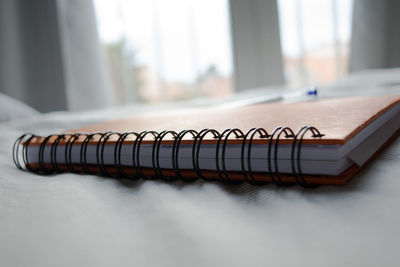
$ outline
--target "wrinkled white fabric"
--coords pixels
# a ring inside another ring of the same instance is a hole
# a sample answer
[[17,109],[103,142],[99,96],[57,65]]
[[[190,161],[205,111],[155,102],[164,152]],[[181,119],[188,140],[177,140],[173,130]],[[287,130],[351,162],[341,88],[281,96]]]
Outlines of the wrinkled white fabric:
[[29,106],[15,99],[4,94],[0,94],[0,122],[4,122],[6,121],[13,120],[21,118],[26,118],[33,117],[39,114],[40,113]]
[[[121,109],[81,113],[54,113],[0,123],[0,266],[309,266],[398,266],[400,259],[399,251],[400,228],[400,138],[395,141],[346,186],[324,186],[311,190],[298,187],[280,188],[272,185],[257,187],[246,184],[235,186],[206,182],[185,183],[181,182],[167,183],[159,181],[139,181],[119,180],[89,175],[65,174],[42,176],[18,170],[12,163],[11,148],[15,139],[24,132],[43,134],[58,132],[104,119],[125,116],[136,111],[135,107]],[[348,94],[341,86],[321,90],[321,96]],[[370,74],[360,75],[361,79],[369,79]],[[397,88],[390,88],[391,92],[400,92]],[[362,94],[362,88],[352,92]]]

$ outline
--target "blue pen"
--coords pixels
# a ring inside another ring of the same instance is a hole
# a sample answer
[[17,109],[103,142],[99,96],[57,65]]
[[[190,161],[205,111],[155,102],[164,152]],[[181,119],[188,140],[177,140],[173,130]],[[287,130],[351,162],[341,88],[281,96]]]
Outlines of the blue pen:
[[293,91],[289,93],[267,94],[254,97],[241,99],[224,103],[219,107],[226,107],[230,108],[239,106],[243,106],[260,103],[275,102],[279,101],[290,102],[296,102],[300,101],[311,100],[315,98],[318,94],[318,89],[315,87],[311,87],[307,89],[301,89]]
[[315,95],[313,96],[317,96],[318,95],[318,91],[316,87],[313,87],[313,88],[307,91],[307,95],[311,96]]

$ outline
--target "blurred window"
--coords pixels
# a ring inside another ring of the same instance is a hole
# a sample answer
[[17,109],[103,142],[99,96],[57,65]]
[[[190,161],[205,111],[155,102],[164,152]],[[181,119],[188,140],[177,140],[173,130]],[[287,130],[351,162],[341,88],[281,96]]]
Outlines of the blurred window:
[[[215,98],[228,96],[233,93],[233,67],[229,15],[229,0],[151,0],[147,1],[137,0],[94,0],[97,14],[99,33],[107,59],[117,104],[132,102],[154,102],[184,100],[199,97],[208,97]],[[333,81],[347,74],[351,35],[353,0],[277,0],[278,8],[284,76],[287,85],[296,87],[322,84]]]
[[228,0],[205,0],[199,1],[189,0],[152,0],[148,1],[136,0],[94,0],[98,19],[99,34],[104,47],[115,92],[117,103],[123,103],[137,101],[153,102],[190,99],[197,97],[223,97],[232,93],[232,72],[231,49]]
[[333,81],[347,74],[348,69],[351,35],[353,0],[278,0],[278,7],[284,70],[285,78],[287,84],[293,86],[304,86],[316,84],[321,84]]

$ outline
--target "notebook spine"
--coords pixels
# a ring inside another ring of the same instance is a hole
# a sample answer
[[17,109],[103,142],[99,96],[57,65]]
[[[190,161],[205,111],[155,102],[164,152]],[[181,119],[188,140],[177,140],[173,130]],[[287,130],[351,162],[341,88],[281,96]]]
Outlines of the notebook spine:
[[[222,181],[228,183],[241,183],[241,180],[231,179],[230,174],[226,167],[226,149],[228,141],[232,139],[241,140],[241,173],[243,180],[254,185],[263,185],[267,183],[256,179],[251,165],[252,149],[255,139],[267,139],[267,157],[268,175],[271,182],[279,186],[285,186],[290,185],[282,180],[278,162],[279,139],[283,138],[291,140],[291,171],[296,183],[304,187],[312,187],[313,185],[308,183],[304,177],[301,166],[301,150],[304,137],[308,132],[314,139],[324,136],[314,126],[303,126],[295,133],[290,127],[278,127],[269,133],[263,128],[252,128],[245,133],[238,128],[228,129],[221,132],[214,129],[204,129],[200,131],[190,130],[184,130],[180,132],[170,131],[154,132],[156,131],[131,132],[117,133],[119,132],[60,134],[43,137],[28,133],[21,136],[16,140],[13,146],[13,161],[17,168],[43,174],[49,174],[64,171],[57,160],[57,150],[61,142],[65,147],[64,153],[66,169],[70,172],[91,173],[87,159],[87,147],[95,141],[97,165],[101,175],[111,176],[104,161],[104,148],[110,138],[117,137],[114,143],[114,166],[117,177],[123,177],[153,179],[159,178],[168,181],[173,181],[177,179],[189,182],[197,179]],[[218,179],[206,178],[200,166],[200,152],[205,139],[216,139],[215,163]],[[186,177],[182,174],[182,170],[179,166],[179,153],[183,139],[192,138],[192,165],[197,177]],[[171,158],[174,175],[166,176],[160,166],[160,148],[163,141],[168,136],[172,137],[173,143]],[[147,137],[152,137],[152,167],[154,174],[150,176],[145,174],[140,163],[140,155],[143,142]],[[133,137],[132,156],[131,166],[135,171],[134,175],[126,174],[121,158],[122,147],[127,139]],[[29,159],[28,152],[31,143],[39,140],[38,163],[33,167]],[[72,162],[72,148],[79,139],[80,150],[80,167],[78,171]],[[46,163],[44,154],[45,148],[50,140],[50,164]]]

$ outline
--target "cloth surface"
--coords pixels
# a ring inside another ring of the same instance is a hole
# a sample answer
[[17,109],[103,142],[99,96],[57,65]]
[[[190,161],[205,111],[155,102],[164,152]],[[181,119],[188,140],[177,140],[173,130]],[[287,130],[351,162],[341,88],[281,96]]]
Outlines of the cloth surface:
[[33,117],[39,114],[40,113],[24,103],[6,95],[0,93],[0,123],[2,122],[23,118],[28,118]]
[[[121,117],[137,112],[145,112],[146,108],[129,107],[110,110],[74,113],[58,112],[0,122],[0,266],[276,266],[398,266],[400,259],[398,251],[400,217],[398,210],[400,203],[400,139],[396,140],[386,149],[346,186],[324,186],[314,189],[304,189],[297,186],[279,188],[273,185],[258,187],[245,184],[236,186],[200,181],[192,183],[176,182],[120,180],[90,175],[65,174],[42,176],[18,170],[13,164],[11,154],[12,144],[18,136],[25,132],[40,134],[56,133],[106,119]],[[359,74],[330,86],[320,87],[320,97],[326,97],[343,95],[400,94],[400,69]]]

